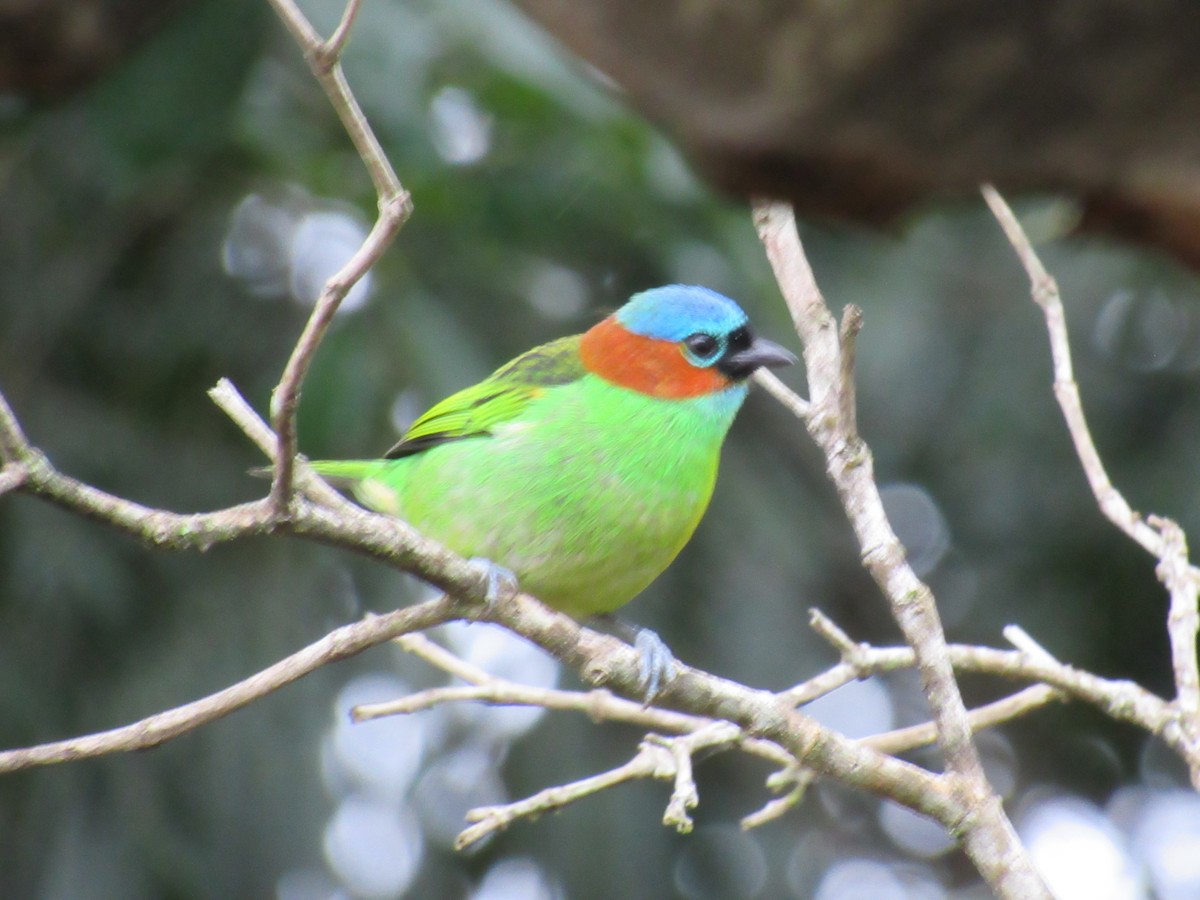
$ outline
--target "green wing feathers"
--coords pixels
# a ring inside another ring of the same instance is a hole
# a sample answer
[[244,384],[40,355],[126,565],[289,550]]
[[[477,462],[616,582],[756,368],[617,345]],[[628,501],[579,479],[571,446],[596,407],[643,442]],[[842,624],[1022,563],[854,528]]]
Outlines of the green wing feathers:
[[482,382],[462,390],[441,401],[417,419],[402,439],[386,455],[386,459],[399,459],[447,442],[488,435],[495,426],[515,420],[532,401],[550,387],[577,381],[585,372],[579,353],[580,334],[559,339],[528,351],[500,368]]

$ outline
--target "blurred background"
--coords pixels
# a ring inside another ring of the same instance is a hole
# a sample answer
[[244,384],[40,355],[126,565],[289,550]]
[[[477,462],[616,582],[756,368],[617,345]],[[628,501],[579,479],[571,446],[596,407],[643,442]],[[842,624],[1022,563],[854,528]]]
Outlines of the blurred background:
[[[60,898],[803,898],[984,898],[972,868],[936,828],[870,797],[819,784],[798,811],[749,833],[737,823],[768,800],[763,763],[725,755],[698,764],[697,831],[682,837],[660,825],[669,786],[646,782],[608,792],[460,854],[450,848],[468,807],[513,799],[626,762],[641,734],[570,715],[463,707],[351,727],[345,710],[442,680],[394,648],[377,648],[154,751],[0,777],[0,896]],[[365,235],[375,203],[369,182],[327,102],[265,3],[205,0],[162,7],[153,29],[98,52],[104,72],[0,93],[0,385],[34,442],[65,472],[129,499],[187,512],[258,497],[265,487],[245,474],[263,461],[204,394],[227,375],[261,411],[321,285]],[[381,453],[422,409],[532,345],[588,327],[638,289],[674,281],[704,284],[738,298],[762,333],[799,349],[743,202],[712,192],[666,137],[624,105],[620,91],[500,0],[413,0],[365,4],[345,62],[349,78],[417,208],[393,247],[344,305],[306,383],[300,415],[301,448],[312,457],[356,457]],[[865,309],[858,354],[860,418],[894,524],[937,596],[951,640],[999,645],[1004,624],[1017,622],[1065,662],[1171,693],[1163,594],[1148,559],[1099,516],[1053,402],[1044,326],[1012,253],[980,201],[924,205],[884,232],[804,220],[801,235],[830,303]],[[286,539],[249,541],[193,555],[160,553],[22,495],[0,498],[0,746],[21,746],[116,726],[221,688],[357,617],[424,598],[419,582],[347,554]],[[785,689],[836,660],[807,627],[807,609],[820,606],[859,640],[899,640],[801,424],[757,392],[731,432],[712,509],[680,559],[626,614],[658,631],[683,661],[760,688]],[[1017,205],[1065,295],[1085,405],[1112,476],[1136,508],[1169,514],[1200,535],[1200,298],[1194,273],[1153,252],[1071,234],[1079,213],[1070,196],[1023,197]],[[1200,898],[1200,802],[1163,746],[1080,705],[1050,708],[979,738],[992,777],[1053,888],[1064,898]],[[856,683],[812,705],[811,714],[853,736],[927,718],[914,675]],[[530,684],[579,684],[537,650],[483,625],[437,635],[471,660]],[[964,678],[968,700],[985,703],[1016,686]],[[325,33],[341,13],[340,0],[313,0],[304,6]],[[802,372],[782,373],[801,392]]]

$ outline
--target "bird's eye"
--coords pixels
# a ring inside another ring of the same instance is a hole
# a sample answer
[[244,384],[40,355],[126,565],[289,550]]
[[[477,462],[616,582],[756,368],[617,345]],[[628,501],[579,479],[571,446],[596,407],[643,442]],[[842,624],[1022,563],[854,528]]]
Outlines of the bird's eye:
[[720,349],[720,343],[711,335],[703,333],[695,333],[684,339],[684,343],[693,356],[704,361],[712,359]]

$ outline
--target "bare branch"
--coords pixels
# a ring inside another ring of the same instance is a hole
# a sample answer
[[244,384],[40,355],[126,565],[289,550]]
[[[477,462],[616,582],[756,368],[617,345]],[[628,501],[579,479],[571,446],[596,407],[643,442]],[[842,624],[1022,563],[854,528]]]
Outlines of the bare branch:
[[825,303],[802,248],[791,208],[785,204],[759,203],[754,210],[755,223],[803,345],[811,408],[805,420],[811,435],[825,455],[827,469],[862,549],[864,563],[888,600],[892,613],[914,653],[954,788],[961,802],[974,812],[951,829],[989,886],[1002,898],[1049,898],[1048,892],[1016,836],[996,793],[990,788],[972,739],[969,718],[955,679],[933,595],[908,565],[904,550],[887,519],[874,478],[871,454],[844,413],[845,397],[853,397],[841,380],[852,369],[843,358],[843,343],[836,321]]
[[501,680],[482,668],[468,662],[445,648],[424,634],[412,634],[398,637],[395,641],[402,649],[453,676],[472,684],[485,684],[494,683]]
[[[1015,719],[1051,702],[1065,700],[1064,692],[1045,685],[1033,685],[1000,700],[969,710],[968,719],[975,733]],[[934,743],[936,739],[936,730],[932,723],[924,723],[866,738],[865,742],[880,752],[896,754]]]
[[846,632],[821,610],[815,607],[809,609],[810,617],[810,627],[838,651],[843,660],[853,665],[859,665],[860,657],[865,650],[869,649],[869,645],[853,641]]
[[0,773],[115,753],[153,748],[171,739],[229,714],[325,665],[353,656],[405,632],[431,627],[456,617],[461,611],[454,601],[446,596],[422,604],[397,610],[383,616],[373,616],[335,630],[314,643],[240,682],[200,699],[112,730],[16,750],[0,751]]
[[[1186,537],[1181,527],[1171,520],[1151,515],[1149,523],[1160,530],[1163,540],[1163,554],[1155,571],[1160,580],[1168,589],[1170,597],[1168,626],[1177,694],[1177,702],[1185,722],[1189,723],[1193,740],[1200,738],[1200,674],[1197,669],[1196,641],[1200,623],[1197,606],[1197,595],[1200,588],[1200,573],[1189,561]],[[1200,769],[1193,770],[1193,782],[1200,790]]]
[[552,710],[568,710],[581,712],[598,721],[615,721],[642,727],[687,734],[712,723],[710,719],[646,706],[614,696],[609,691],[597,690],[586,693],[529,686],[502,680],[492,680],[488,683],[430,688],[390,701],[357,706],[351,711],[352,719],[359,722],[393,715],[410,714],[447,703],[469,701],[484,702],[490,705],[513,705],[532,706]]
[[[1035,685],[1001,700],[970,711],[969,718],[973,729],[978,732],[1022,716],[1055,699],[1063,699],[1063,693],[1043,685]],[[812,771],[793,765],[777,773],[768,780],[768,785],[776,788],[791,786],[784,796],[772,799],[756,812],[743,817],[741,824],[743,829],[757,828],[783,816],[802,801],[809,786],[816,776]],[[865,738],[864,742],[880,751],[894,754],[934,743],[938,734],[932,722],[918,725]]]
[[208,391],[209,398],[243,431],[268,459],[274,462],[277,445],[276,437],[267,424],[249,404],[230,380],[222,377],[215,386]]
[[311,70],[323,88],[372,179],[378,199],[378,218],[364,243],[343,268],[326,282],[272,396],[271,418],[277,438],[276,462],[271,491],[271,504],[280,515],[286,515],[292,495],[293,461],[297,451],[296,415],[301,386],[316,351],[342,300],[358,280],[375,264],[414,209],[409,193],[404,190],[348,85],[339,61],[357,12],[358,0],[349,1],[337,30],[325,43],[292,0],[269,0],[301,48]]
[[1083,410],[1079,389],[1074,377],[1065,314],[1055,279],[1048,274],[1011,209],[997,191],[988,184],[982,188],[984,197],[1018,255],[1031,281],[1033,298],[1045,315],[1053,362],[1054,376],[1053,388],[1086,476],[1101,509],[1110,520],[1153,555],[1161,558],[1162,544],[1160,535],[1133,510],[1119,491],[1112,485],[1090,433]]
[[[732,724],[643,706],[611,695],[608,691],[577,692],[530,687],[501,679],[469,663],[420,634],[405,634],[396,642],[447,672],[472,683],[466,686],[432,688],[389,702],[360,706],[351,711],[356,722],[388,715],[412,713],[447,702],[480,701],[496,705],[527,705],[550,709],[583,711],[596,720],[607,720],[681,733],[685,738],[671,739],[652,734],[646,739],[669,748],[676,757],[676,790],[663,824],[686,828],[691,821],[686,812],[698,803],[689,761],[699,742],[707,749],[742,749],[781,764],[793,788],[785,798],[778,798],[744,820],[744,827],[753,827],[781,815],[797,803],[814,773],[798,766],[795,759],[771,742],[747,740],[743,731]],[[971,727],[977,731],[1010,721],[1052,701],[1065,698],[1062,692],[1044,685],[1036,685],[969,712]],[[931,722],[862,739],[865,744],[892,755],[935,742],[937,733]],[[648,769],[622,767],[621,772],[630,778],[648,776]],[[869,669],[869,658],[874,649],[864,645],[853,645]],[[524,816],[545,810],[523,805]],[[825,622],[841,633],[828,618]],[[547,796],[561,797],[552,790]]]
[[[1131,681],[1106,679],[1060,662],[1017,626],[1005,627],[1005,635],[1021,649],[1013,651],[970,645],[950,644],[947,649],[952,666],[957,670],[1046,684],[1077,700],[1093,705],[1116,720],[1127,722],[1163,739],[1187,761],[1191,752],[1178,727],[1178,717],[1173,705]],[[783,700],[797,704],[807,702],[854,679],[913,667],[916,655],[910,647],[876,647],[855,643],[823,613],[813,609],[814,628],[823,635],[833,634],[836,645],[852,648],[854,663],[842,662],[817,676],[777,695]]]
[[411,199],[402,186],[347,83],[336,59],[340,57],[357,9],[357,0],[350,0],[338,27],[328,42],[324,42],[293,0],[268,0],[303,52],[312,72],[323,89],[370,175],[382,211],[383,207],[397,200],[404,210],[400,217],[403,222],[411,213]]
[[673,791],[663,818],[663,824],[674,828],[680,833],[690,833],[694,826],[690,811],[699,805],[699,794],[694,780],[692,760],[694,755],[702,749],[735,745],[742,737],[741,729],[729,722],[717,721],[687,735],[669,738],[658,735],[649,735],[645,743],[653,743],[665,748],[670,752],[674,770],[672,775]]
[[152,508],[112,495],[58,472],[45,459],[28,466],[23,489],[67,510],[110,525],[138,539],[160,548],[206,550],[215,545],[248,536],[268,533],[275,528],[275,515],[265,499],[206,513],[183,514]]
[[[794,710],[772,693],[752,689],[681,665],[676,676],[657,698],[655,704],[714,719],[724,719],[741,726],[747,735],[774,743],[802,763],[827,776],[874,793],[885,795],[950,827],[956,825],[965,810],[937,778],[917,766],[879,754],[821,726]],[[639,689],[638,652],[612,637],[585,629],[567,617],[519,597],[515,603],[497,604],[483,612],[482,618],[501,624],[543,647],[580,672],[590,683],[608,683],[635,697]]]
[[1044,313],[1054,369],[1054,392],[1091,490],[1103,514],[1129,537],[1158,559],[1156,574],[1170,593],[1168,627],[1177,695],[1176,708],[1185,737],[1176,747],[1188,763],[1193,785],[1200,790],[1200,664],[1197,660],[1196,643],[1200,620],[1200,571],[1189,562],[1186,537],[1176,522],[1161,516],[1144,516],[1134,511],[1119,490],[1112,484],[1094,442],[1082,406],[1079,388],[1074,376],[1066,317],[1056,281],[1049,275],[1012,210],[993,186],[983,185],[982,193],[1030,278],[1033,299]]
[[[478,701],[496,705],[527,705],[582,712],[594,721],[616,721],[661,731],[688,733],[710,727],[716,720],[708,717],[686,714],[620,698],[603,689],[582,692],[528,687],[493,675],[467,662],[422,634],[405,634],[395,640],[400,646],[446,672],[469,683],[469,687],[444,687],[421,691],[395,701],[355,707],[350,713],[357,722],[393,714],[407,714],[447,702]],[[743,751],[780,765],[795,764],[794,757],[772,742],[747,737],[743,733],[738,739],[738,745]]]
[[468,812],[467,818],[475,824],[461,832],[455,842],[456,849],[463,849],[523,818],[535,817],[557,810],[586,797],[626,782],[649,778],[671,781],[674,787],[662,822],[682,833],[690,832],[693,826],[689,811],[698,804],[698,794],[692,774],[691,756],[703,749],[737,740],[739,729],[729,722],[715,722],[696,732],[672,738],[651,735],[641,742],[637,754],[627,763],[614,769],[564,785],[548,788],[526,799],[509,804],[479,808]]
[[294,460],[297,450],[296,415],[301,385],[313,358],[341,302],[352,287],[379,259],[408,215],[408,208],[397,202],[381,206],[380,215],[365,242],[340,271],[327,281],[308,321],[285,367],[282,377],[272,396],[272,421],[277,437],[276,461],[271,496],[274,507],[281,512],[287,509],[291,494]]
[[807,770],[800,770],[792,774],[792,786],[784,796],[775,798],[756,811],[743,817],[739,823],[744,830],[760,827],[785,815],[802,802],[813,777]]
[[853,304],[848,304],[843,310],[839,333],[840,357],[841,363],[839,375],[839,418],[846,434],[857,437],[856,390],[855,373],[857,336],[863,325],[863,314],[861,308]]
[[664,760],[670,760],[670,752],[660,747],[649,747],[644,742],[639,752],[632,760],[612,770],[564,785],[547,788],[526,799],[505,805],[482,807],[467,812],[467,820],[475,823],[460,833],[454,842],[455,849],[465,849],[496,832],[501,831],[519,819],[539,816],[547,812],[558,810],[576,801],[629,781],[658,777],[673,777],[673,770],[666,776],[657,774]]
[[[798,706],[808,703],[837,689],[852,681],[868,677],[873,673],[872,662],[878,652],[868,645],[856,643],[831,619],[818,608],[810,608],[810,626],[839,652],[842,662],[780,693],[781,699]],[[908,651],[907,659],[914,659],[912,652]]]

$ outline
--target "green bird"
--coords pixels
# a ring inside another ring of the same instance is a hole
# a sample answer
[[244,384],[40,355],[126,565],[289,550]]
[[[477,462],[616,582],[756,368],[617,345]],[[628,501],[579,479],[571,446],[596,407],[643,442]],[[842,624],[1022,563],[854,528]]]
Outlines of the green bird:
[[[351,487],[359,503],[399,518],[461,555],[488,564],[493,586],[512,579],[546,604],[579,619],[611,613],[634,598],[670,564],[696,529],[713,492],[722,443],[748,392],[747,378],[759,367],[791,365],[797,358],[779,345],[752,335],[745,312],[732,300],[704,287],[672,285],[644,291],[582,335],[564,337],[525,352],[479,383],[455,393],[420,416],[384,459],[313,462],[316,472]],[[643,629],[637,634],[647,692],[652,695],[672,657],[654,633]]]

